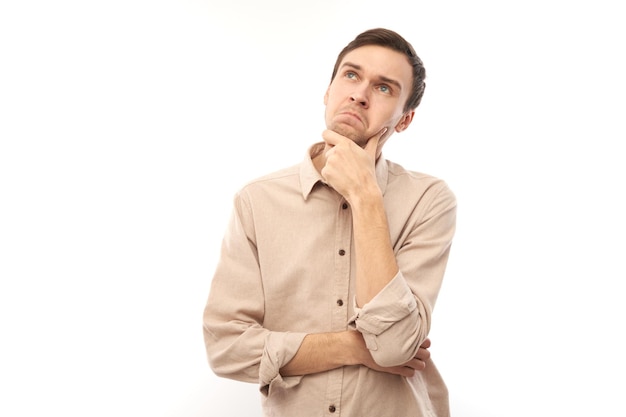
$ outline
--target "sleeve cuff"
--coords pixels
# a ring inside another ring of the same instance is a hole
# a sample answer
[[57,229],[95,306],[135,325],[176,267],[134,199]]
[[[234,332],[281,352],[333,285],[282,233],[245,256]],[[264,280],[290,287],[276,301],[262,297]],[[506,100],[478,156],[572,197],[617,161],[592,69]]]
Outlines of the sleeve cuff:
[[373,350],[377,350],[376,337],[382,333],[394,324],[403,319],[414,311],[417,307],[417,303],[411,290],[401,273],[400,271],[372,300],[361,308],[357,307],[356,300],[356,296],[353,300],[354,309],[355,313],[349,322],[350,328],[357,330],[363,334],[368,349]]
[[269,390],[280,389],[287,389],[299,384],[302,376],[283,378],[280,374],[280,369],[290,361],[296,354],[306,334],[304,333],[276,333],[270,332],[266,337],[264,349],[260,364],[259,373],[260,392],[265,396],[269,395]]

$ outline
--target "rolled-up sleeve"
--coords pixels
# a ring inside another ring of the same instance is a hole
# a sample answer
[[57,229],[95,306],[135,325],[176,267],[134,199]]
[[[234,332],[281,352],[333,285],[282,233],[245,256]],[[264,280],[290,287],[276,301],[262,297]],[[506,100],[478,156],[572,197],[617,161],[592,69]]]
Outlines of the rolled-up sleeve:
[[283,377],[279,372],[281,368],[289,362],[296,354],[304,338],[305,333],[287,333],[269,332],[266,338],[264,350],[260,365],[259,378],[260,389],[261,393],[267,396],[270,390],[279,389],[288,389],[298,384],[301,380],[303,376]]
[[[394,366],[402,364],[410,360],[416,351],[415,345],[422,339],[417,333],[420,328],[421,320],[416,299],[402,274],[398,273],[390,283],[374,298],[360,309],[357,305],[355,296],[353,303],[355,313],[349,323],[350,327],[361,332],[364,338],[366,345],[375,361],[382,366]],[[407,334],[415,336],[406,338]]]
[[456,199],[444,182],[430,188],[421,203],[425,206],[425,210],[415,210],[414,215],[409,221],[406,234],[394,244],[394,251],[400,272],[369,302],[359,309],[354,299],[354,314],[349,321],[349,325],[362,333],[367,346],[374,360],[381,366],[397,366],[405,363],[414,357],[421,344],[427,337],[430,330],[432,313],[442,282],[455,229],[456,217]]

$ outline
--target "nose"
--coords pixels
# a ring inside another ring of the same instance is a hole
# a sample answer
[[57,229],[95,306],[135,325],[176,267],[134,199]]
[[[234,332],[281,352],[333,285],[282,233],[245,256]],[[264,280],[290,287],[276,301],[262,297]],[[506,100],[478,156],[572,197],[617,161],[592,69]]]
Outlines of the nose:
[[350,102],[356,103],[362,107],[367,108],[369,104],[369,101],[366,87],[364,85],[360,85],[355,87],[355,88],[350,96]]

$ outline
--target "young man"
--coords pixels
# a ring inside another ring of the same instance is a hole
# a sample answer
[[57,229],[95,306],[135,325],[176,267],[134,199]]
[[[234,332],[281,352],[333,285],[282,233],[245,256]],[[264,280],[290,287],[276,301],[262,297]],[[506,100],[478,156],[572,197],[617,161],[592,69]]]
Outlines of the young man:
[[430,358],[428,336],[434,304],[440,289],[455,229],[456,200],[444,182],[429,175],[409,171],[381,157],[381,149],[394,132],[403,132],[410,124],[424,91],[425,70],[413,47],[396,32],[375,28],[359,35],[339,53],[324,100],[327,130],[322,133],[323,141],[312,146],[302,163],[250,182],[237,195],[204,313],[204,336],[210,365],[218,376],[260,384],[264,415],[285,417],[332,416],[449,416],[447,388]]

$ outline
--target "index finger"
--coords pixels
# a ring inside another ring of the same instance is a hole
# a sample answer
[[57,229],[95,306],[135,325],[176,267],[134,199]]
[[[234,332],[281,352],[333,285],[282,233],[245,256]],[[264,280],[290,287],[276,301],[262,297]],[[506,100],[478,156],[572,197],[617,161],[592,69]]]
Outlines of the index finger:
[[325,143],[331,146],[335,146],[342,142],[343,141],[347,141],[351,140],[347,138],[336,132],[328,129],[323,131],[322,136],[323,139]]
[[376,159],[377,155],[378,148],[378,144],[383,135],[387,132],[388,128],[384,127],[376,134],[369,138],[364,148],[365,151],[368,152],[372,159]]

